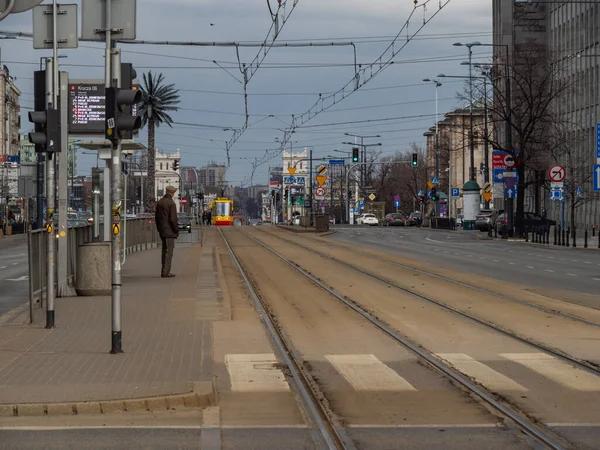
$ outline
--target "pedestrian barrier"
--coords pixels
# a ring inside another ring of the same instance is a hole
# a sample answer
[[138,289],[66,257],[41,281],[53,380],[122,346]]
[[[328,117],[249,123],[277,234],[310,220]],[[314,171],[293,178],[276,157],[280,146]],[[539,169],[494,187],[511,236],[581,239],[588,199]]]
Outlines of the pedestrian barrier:
[[[70,286],[75,286],[77,275],[77,250],[79,246],[94,242],[103,241],[103,227],[101,227],[99,239],[94,240],[92,225],[69,228],[65,237],[48,233],[46,229],[28,230],[27,236],[29,267],[29,286],[30,320],[33,319],[33,306],[39,304],[39,308],[43,308],[46,295],[47,268],[46,264],[47,258],[47,240],[50,236],[55,239],[67,239],[67,281]],[[121,229],[123,234],[124,250],[123,261],[126,254],[151,248],[159,242],[154,219],[144,218],[126,220]],[[53,260],[57,260],[56,253]],[[106,261],[109,266],[110,261]]]

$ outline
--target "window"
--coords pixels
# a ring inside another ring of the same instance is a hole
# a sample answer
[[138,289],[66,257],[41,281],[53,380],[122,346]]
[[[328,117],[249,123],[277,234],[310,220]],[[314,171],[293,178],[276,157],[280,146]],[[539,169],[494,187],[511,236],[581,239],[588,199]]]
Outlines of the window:
[[160,169],[162,172],[163,168],[163,163],[160,163]]

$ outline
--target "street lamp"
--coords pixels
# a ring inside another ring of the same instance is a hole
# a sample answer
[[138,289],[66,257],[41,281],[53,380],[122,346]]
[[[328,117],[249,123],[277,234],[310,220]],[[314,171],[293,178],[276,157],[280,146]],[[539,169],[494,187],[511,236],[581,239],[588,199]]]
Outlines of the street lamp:
[[[443,85],[438,80],[426,78],[422,81],[428,83],[433,83],[435,86],[435,105],[436,110],[435,117],[435,173],[436,178],[439,182],[440,173],[439,168],[439,131],[438,108],[438,88]],[[436,215],[440,214],[439,213],[439,196],[436,196],[435,209]]]

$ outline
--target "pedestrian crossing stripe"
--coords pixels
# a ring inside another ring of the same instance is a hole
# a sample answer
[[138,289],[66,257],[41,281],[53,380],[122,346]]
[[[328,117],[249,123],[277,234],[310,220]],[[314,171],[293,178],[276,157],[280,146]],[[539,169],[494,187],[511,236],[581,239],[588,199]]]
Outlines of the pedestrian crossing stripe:
[[[339,354],[337,355],[325,355],[325,359],[346,381],[355,391],[414,392],[419,390],[397,372],[372,354]],[[232,390],[239,392],[281,392],[290,390],[285,374],[278,365],[276,356],[270,352],[263,354],[225,354],[225,364],[230,377]],[[504,353],[499,355],[503,359],[517,364],[541,376],[572,390],[589,392],[593,391],[600,392],[600,376],[583,370],[545,353]],[[460,353],[438,353],[434,355],[450,364],[457,370],[488,389],[498,392],[528,392],[529,388],[507,376],[466,354]],[[537,386],[537,382],[532,379],[533,387]]]

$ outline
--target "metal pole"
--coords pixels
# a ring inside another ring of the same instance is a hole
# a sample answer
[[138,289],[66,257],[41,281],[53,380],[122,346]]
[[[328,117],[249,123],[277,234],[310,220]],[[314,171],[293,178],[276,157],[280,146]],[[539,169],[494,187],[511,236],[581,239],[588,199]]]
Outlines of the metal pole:
[[[511,123],[512,119],[512,110],[511,87],[509,59],[509,48],[507,44],[505,47],[507,59],[506,60],[505,74],[507,111],[507,118],[505,126],[506,140],[506,147],[505,151],[509,152],[513,152],[512,137],[512,127]],[[506,210],[508,211],[507,216],[507,227],[508,229],[507,234],[513,234],[514,226],[514,199],[510,198],[507,201]],[[514,168],[510,167],[507,171],[512,172]],[[517,186],[517,197],[518,195],[518,184]]]
[[475,150],[474,147],[474,143],[473,116],[473,94],[472,71],[472,46],[470,45],[468,46],[469,54],[469,81],[470,103],[470,181],[476,181],[475,172],[474,154]]
[[[487,94],[487,77],[484,76],[484,128],[484,136],[485,140],[484,145],[484,181],[486,184],[489,183],[489,146],[488,123],[488,117]],[[485,208],[489,210],[489,203],[487,200],[485,203]]]
[[312,217],[313,207],[313,152],[312,147],[309,151],[309,202],[310,206],[309,213]]
[[[46,256],[47,260],[46,273],[46,328],[54,328],[55,324],[55,313],[54,309],[55,291],[55,252],[56,242],[54,229],[55,189],[55,160],[50,153],[46,153],[46,229],[48,234],[46,242]],[[54,107],[56,100],[56,94],[54,91],[54,68],[56,60],[48,58],[46,64],[46,84],[48,92],[48,103]],[[56,3],[54,0],[54,13],[56,13]]]
[[[436,81],[435,88],[435,92],[436,114],[435,119],[436,123],[435,142],[435,168],[436,178],[439,184],[439,175],[440,177],[439,168],[439,141],[438,106],[438,88],[440,83]],[[435,203],[435,212],[436,216],[439,216],[440,210],[439,193]]]
[[[120,232],[122,207],[121,162],[121,143],[120,139],[112,143],[112,165],[110,173],[111,185],[112,222],[111,247],[112,270],[111,311],[111,323],[112,327],[111,340],[111,354],[122,353],[121,306],[121,252],[122,240]],[[111,35],[112,31],[111,10],[111,0],[106,0],[106,29],[105,33],[106,49],[105,86],[108,88],[113,86],[113,80],[116,87],[120,87],[120,53],[118,49],[113,50]]]

